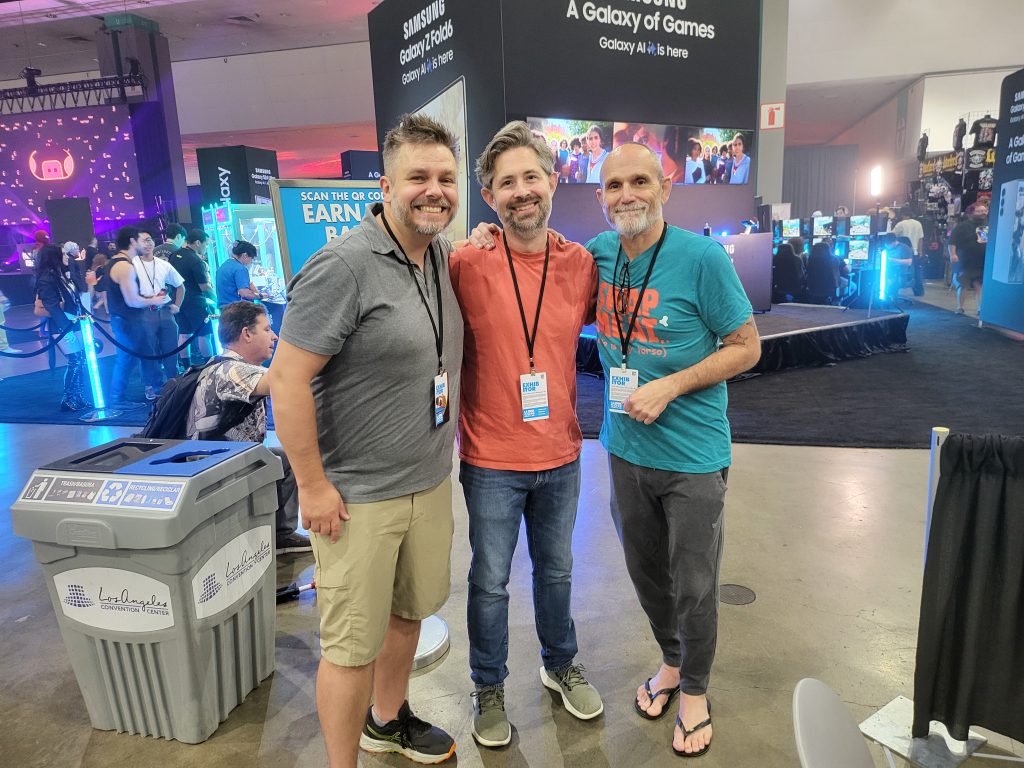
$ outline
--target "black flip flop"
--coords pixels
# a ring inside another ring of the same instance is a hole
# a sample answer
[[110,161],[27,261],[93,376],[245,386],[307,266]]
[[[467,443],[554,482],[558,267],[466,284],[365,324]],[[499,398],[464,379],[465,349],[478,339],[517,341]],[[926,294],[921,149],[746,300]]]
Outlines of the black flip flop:
[[[677,714],[676,723],[684,735],[684,740],[703,728],[709,727],[712,723],[711,714],[711,704],[708,700],[708,718],[688,730],[684,727],[680,717]],[[677,756],[685,758],[694,758],[699,757],[707,753],[711,746],[711,742],[708,742],[705,747],[696,752],[687,752],[679,750],[672,746],[673,751]]]
[[652,704],[658,696],[667,695],[668,699],[662,708],[661,712],[657,715],[651,715],[641,708],[638,698],[634,700],[634,709],[642,718],[652,721],[661,719],[668,711],[669,707],[674,699],[678,696],[680,689],[678,685],[672,688],[665,688],[653,693],[650,686],[652,678],[646,680],[643,686]]

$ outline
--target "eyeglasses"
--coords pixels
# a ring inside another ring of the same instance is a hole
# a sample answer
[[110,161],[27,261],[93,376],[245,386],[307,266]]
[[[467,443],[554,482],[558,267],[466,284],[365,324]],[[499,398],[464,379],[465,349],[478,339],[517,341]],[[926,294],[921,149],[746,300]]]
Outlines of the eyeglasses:
[[629,268],[629,260],[627,258],[623,265],[615,284],[615,301],[616,309],[619,313],[624,315],[628,313],[630,309],[630,300],[631,284]]

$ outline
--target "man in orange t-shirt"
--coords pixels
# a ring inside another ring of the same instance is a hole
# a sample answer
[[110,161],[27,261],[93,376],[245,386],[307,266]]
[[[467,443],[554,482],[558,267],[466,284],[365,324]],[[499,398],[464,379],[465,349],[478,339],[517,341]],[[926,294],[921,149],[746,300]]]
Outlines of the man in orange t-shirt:
[[549,148],[518,120],[502,127],[477,160],[476,172],[484,199],[496,211],[505,229],[493,251],[466,246],[452,253],[449,273],[466,322],[459,425],[460,475],[469,514],[469,533],[473,554],[469,578],[468,617],[471,676],[475,684],[473,736],[487,747],[504,746],[512,737],[504,705],[504,680],[508,673],[508,582],[521,522],[525,519],[532,563],[535,618],[542,654],[541,682],[560,694],[569,713],[588,721],[603,712],[602,700],[575,661],[577,646],[571,611],[572,536],[580,488],[581,433],[576,416],[575,352],[581,327],[594,319],[598,273],[591,255],[579,243],[559,243],[547,229],[557,178]]

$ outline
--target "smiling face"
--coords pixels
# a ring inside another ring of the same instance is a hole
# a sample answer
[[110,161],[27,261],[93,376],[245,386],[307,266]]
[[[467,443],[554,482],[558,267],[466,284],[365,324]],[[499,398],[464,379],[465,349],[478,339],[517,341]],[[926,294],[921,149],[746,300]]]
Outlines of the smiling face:
[[586,139],[588,148],[592,156],[599,155],[603,147],[602,146],[602,141],[600,133],[592,130],[587,134]]
[[535,151],[529,147],[517,147],[504,152],[495,159],[492,186],[481,191],[485,200],[496,212],[503,226],[518,238],[529,239],[546,230],[551,211],[551,199],[557,184],[557,174],[546,174]]
[[671,192],[671,179],[663,178],[657,156],[640,145],[623,145],[609,155],[602,168],[602,187],[597,193],[608,222],[620,235],[630,238],[640,235],[660,225],[662,220],[662,207]]
[[400,223],[408,230],[424,237],[433,237],[442,231],[452,220],[458,207],[457,166],[452,150],[440,144],[405,144],[399,150],[390,174],[380,178],[386,214]]
[[738,134],[733,140],[731,144],[732,152],[733,156],[737,158],[742,158],[744,151],[744,143],[742,138]]

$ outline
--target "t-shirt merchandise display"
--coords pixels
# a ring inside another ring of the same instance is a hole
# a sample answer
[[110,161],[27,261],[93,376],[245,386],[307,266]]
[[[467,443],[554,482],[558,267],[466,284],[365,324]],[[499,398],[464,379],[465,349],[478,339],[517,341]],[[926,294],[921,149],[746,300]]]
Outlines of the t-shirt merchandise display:
[[995,146],[998,122],[988,114],[986,116],[975,121],[970,129],[970,133],[974,135],[974,148],[986,148]]
[[953,147],[955,151],[959,151],[963,149],[963,143],[967,132],[967,128],[965,120],[962,117],[958,122],[954,129],[953,136]]

